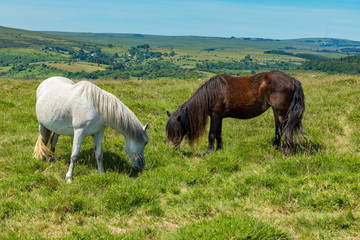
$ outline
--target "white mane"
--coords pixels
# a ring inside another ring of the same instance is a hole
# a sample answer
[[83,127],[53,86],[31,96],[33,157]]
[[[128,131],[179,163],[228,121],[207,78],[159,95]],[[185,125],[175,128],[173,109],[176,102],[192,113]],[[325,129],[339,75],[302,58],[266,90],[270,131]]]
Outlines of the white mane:
[[84,94],[90,97],[95,107],[98,112],[103,118],[104,122],[109,126],[135,139],[144,140],[144,133],[141,123],[133,112],[126,106],[116,97],[112,94],[104,90],[89,82],[85,81],[81,81],[76,84],[76,86],[80,87],[80,95]]

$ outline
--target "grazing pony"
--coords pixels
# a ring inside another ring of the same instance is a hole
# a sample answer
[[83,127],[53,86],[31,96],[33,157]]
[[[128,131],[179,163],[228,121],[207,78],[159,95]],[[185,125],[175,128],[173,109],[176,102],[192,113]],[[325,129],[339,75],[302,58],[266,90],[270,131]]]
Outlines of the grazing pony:
[[[69,169],[64,178],[70,183],[72,177],[75,163],[78,159],[82,142],[85,137],[90,135],[92,136],[95,149],[95,155],[100,173],[104,173],[104,169],[102,155],[102,143],[105,127],[110,127],[118,131],[125,136],[124,150],[133,164],[136,171],[140,171],[145,167],[144,148],[148,141],[147,125],[143,126],[134,113],[113,95],[86,81],[81,81],[76,84],[67,78],[59,77],[52,77],[43,81],[39,86],[36,93],[36,113],[39,124],[39,136],[34,151],[34,157],[46,160],[46,156],[50,153],[52,162],[54,157],[55,148],[59,135],[73,136],[73,144]],[[46,146],[50,138],[51,135],[51,152]]]
[[184,136],[187,135],[190,143],[191,144],[205,133],[205,129],[209,116],[211,121],[208,139],[209,143],[206,155],[214,150],[214,141],[217,140],[217,145],[216,150],[221,149],[222,145],[222,119],[228,117],[242,119],[248,119],[253,118],[263,113],[271,106],[275,117],[275,138],[273,144],[279,147],[282,134],[284,133],[286,144],[285,154],[289,154],[293,148],[293,135],[295,130],[303,131],[301,124],[305,107],[304,104],[304,93],[300,82],[294,78],[280,71],[273,71],[240,77],[236,77],[226,74],[217,75],[206,82],[199,88],[191,98],[184,103],[172,114],[167,111],[169,118],[166,125],[167,138],[171,147],[178,148]]

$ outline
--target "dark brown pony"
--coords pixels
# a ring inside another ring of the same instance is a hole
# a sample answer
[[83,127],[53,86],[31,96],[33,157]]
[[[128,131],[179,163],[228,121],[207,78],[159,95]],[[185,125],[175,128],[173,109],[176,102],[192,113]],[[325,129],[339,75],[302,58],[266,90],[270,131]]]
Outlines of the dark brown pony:
[[166,125],[167,138],[171,147],[178,148],[184,136],[187,134],[190,144],[194,143],[199,137],[205,133],[205,128],[207,124],[208,116],[210,116],[210,130],[208,138],[209,142],[208,148],[206,154],[214,150],[214,141],[217,140],[217,145],[216,150],[221,149],[222,145],[222,119],[228,117],[242,119],[248,119],[253,118],[263,113],[271,106],[275,117],[275,138],[273,143],[278,149],[282,135],[284,132],[286,145],[285,154],[291,153],[293,146],[293,135],[296,130],[302,131],[302,120],[305,107],[304,104],[304,93],[300,82],[294,78],[280,71],[272,71],[241,77],[235,77],[227,74],[223,74],[213,77],[202,85],[195,93],[192,97],[183,104],[172,114],[167,111],[169,119]]

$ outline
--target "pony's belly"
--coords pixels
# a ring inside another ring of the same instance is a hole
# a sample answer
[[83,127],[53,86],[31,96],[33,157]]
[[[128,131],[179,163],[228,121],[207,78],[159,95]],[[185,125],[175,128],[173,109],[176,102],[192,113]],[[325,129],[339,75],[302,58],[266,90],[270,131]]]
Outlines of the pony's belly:
[[266,103],[259,103],[261,104],[256,104],[249,106],[244,106],[240,107],[240,106],[234,108],[230,111],[228,113],[226,117],[236,118],[241,119],[250,119],[258,116],[265,112],[270,106]]
[[258,113],[254,114],[256,113],[248,114],[250,113],[245,113],[241,112],[243,113],[235,113],[228,115],[230,116],[225,116],[227,117],[241,119],[249,119],[254,118],[262,114],[263,112]]
[[51,120],[45,120],[38,119],[40,123],[48,129],[58,134],[62,135],[73,136],[74,134],[74,129],[83,129],[84,133],[86,136],[95,134],[105,127],[104,126],[104,125],[100,119],[101,118],[95,117],[94,119],[81,121],[79,122],[72,118],[67,119],[63,119],[59,118]]
[[73,136],[74,134],[74,129],[71,123],[71,121],[54,121],[44,120],[38,119],[39,122],[44,126],[51,131],[61,135]]

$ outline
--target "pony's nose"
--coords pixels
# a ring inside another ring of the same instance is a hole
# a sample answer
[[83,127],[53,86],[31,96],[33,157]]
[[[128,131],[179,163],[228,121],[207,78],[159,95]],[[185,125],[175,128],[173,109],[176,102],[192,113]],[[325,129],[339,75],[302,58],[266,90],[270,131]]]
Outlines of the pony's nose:
[[174,148],[176,150],[178,150],[180,147],[180,141],[175,141],[177,142],[171,142],[169,143],[169,147]]
[[145,158],[143,157],[139,157],[134,161],[136,161],[134,165],[134,170],[135,168],[136,172],[140,172],[144,169],[145,165]]
[[145,163],[143,164],[140,163],[139,165],[135,166],[134,167],[135,171],[139,173],[142,172],[145,166]]
[[178,149],[180,144],[179,143],[178,141],[170,141],[169,143],[169,147],[173,148]]

